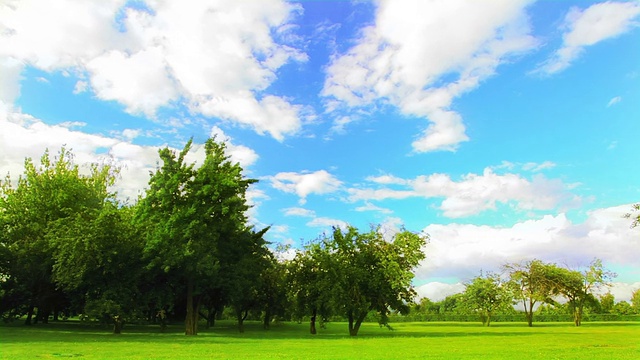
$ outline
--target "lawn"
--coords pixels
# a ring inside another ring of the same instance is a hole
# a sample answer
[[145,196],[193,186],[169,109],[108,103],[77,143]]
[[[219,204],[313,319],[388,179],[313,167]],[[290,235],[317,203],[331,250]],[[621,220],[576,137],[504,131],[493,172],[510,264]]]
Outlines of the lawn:
[[249,323],[244,334],[239,334],[231,322],[221,322],[209,330],[202,329],[197,337],[185,337],[179,325],[171,326],[166,333],[160,333],[158,327],[128,326],[121,335],[112,335],[107,328],[68,323],[42,324],[28,327],[18,324],[0,325],[0,359],[49,359],[66,358],[103,359],[250,359],[492,359],[640,359],[640,322],[619,322],[585,323],[579,329],[568,323],[540,323],[529,329],[524,323],[494,323],[489,329],[474,323],[395,323],[392,331],[374,324],[364,324],[357,338],[348,337],[345,323],[330,323],[315,336],[308,335],[308,324],[286,323],[274,325],[270,331],[263,331],[257,323]]

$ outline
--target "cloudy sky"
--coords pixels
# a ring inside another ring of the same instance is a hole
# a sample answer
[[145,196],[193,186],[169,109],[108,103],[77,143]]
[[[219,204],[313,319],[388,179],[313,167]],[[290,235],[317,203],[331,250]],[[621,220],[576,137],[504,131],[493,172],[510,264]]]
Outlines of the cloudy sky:
[[196,141],[192,161],[202,159],[202,143],[212,134],[228,142],[229,155],[260,183],[250,189],[251,219],[257,226],[271,225],[269,240],[298,247],[334,227],[349,224],[365,230],[372,224],[381,224],[388,234],[401,227],[430,234],[424,263],[417,269],[415,283],[421,294],[437,300],[462,288],[461,283],[484,271],[498,270],[503,263],[537,258],[573,267],[585,266],[596,256],[618,274],[613,292],[618,300],[627,299],[640,285],[640,229],[629,229],[630,220],[622,218],[640,198],[640,171],[636,170],[640,124],[640,2],[486,0],[378,1],[205,1],[3,0],[0,4],[0,174],[18,178],[25,157],[38,158],[47,147],[55,153],[63,144],[72,149],[78,163],[111,161],[123,168],[117,188],[121,200],[132,202],[141,194],[158,160],[158,147],[181,148],[191,136]]

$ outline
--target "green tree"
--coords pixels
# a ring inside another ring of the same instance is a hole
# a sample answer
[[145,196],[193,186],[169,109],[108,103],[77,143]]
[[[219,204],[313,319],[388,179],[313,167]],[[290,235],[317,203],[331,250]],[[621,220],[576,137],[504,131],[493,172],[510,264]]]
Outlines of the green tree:
[[622,301],[617,303],[612,307],[611,313],[613,313],[619,315],[632,315],[634,314],[634,310],[632,306],[626,301]]
[[600,296],[599,302],[600,304],[600,311],[603,313],[611,313],[615,304],[615,300],[614,295],[609,292],[605,294]]
[[326,246],[327,242],[316,242],[307,245],[304,251],[297,252],[296,256],[288,265],[288,275],[289,291],[293,308],[293,317],[300,320],[307,314],[310,318],[310,334],[317,334],[316,322],[319,316],[321,322],[335,313],[335,280],[339,275],[335,272],[338,270],[330,251]]
[[244,178],[239,164],[231,162],[225,154],[225,144],[216,142],[214,137],[205,143],[205,158],[203,164],[197,169],[194,164],[185,164],[185,158],[191,147],[191,140],[187,143],[182,151],[178,154],[168,148],[160,149],[159,154],[163,164],[151,177],[146,195],[140,202],[138,208],[138,219],[146,230],[145,253],[151,267],[156,266],[168,273],[173,272],[182,278],[186,286],[185,292],[186,304],[185,335],[196,335],[200,307],[203,296],[219,273],[220,261],[216,250],[218,242],[221,238],[234,238],[240,236],[246,227],[246,211],[249,207],[246,203],[245,193],[249,185],[258,180]]
[[536,259],[522,263],[505,264],[504,268],[509,274],[509,285],[513,292],[514,297],[521,302],[524,310],[527,321],[529,327],[533,326],[533,316],[535,305],[539,303],[554,303],[552,297],[558,294],[559,288],[553,278],[558,266],[552,264],[548,264]]
[[466,284],[465,291],[463,294],[464,306],[468,309],[479,314],[482,322],[485,326],[490,326],[492,315],[497,311],[511,306],[513,298],[512,294],[508,286],[501,282],[499,276],[492,274],[486,274],[488,275],[475,277],[470,283]]
[[404,313],[408,312],[408,304],[414,300],[416,294],[411,283],[414,275],[412,271],[425,256],[421,248],[426,244],[427,237],[404,230],[396,234],[391,241],[385,240],[379,228],[372,229],[366,233],[360,233],[355,227],[349,227],[345,231],[335,227],[331,238],[325,240],[335,262],[338,276],[334,283],[338,290],[336,304],[348,320],[349,332],[350,336],[356,336],[363,321],[370,311],[376,311],[380,316],[380,323],[387,326],[390,308]]
[[129,207],[121,207],[114,203],[107,203],[101,210],[80,214],[75,217],[61,221],[51,230],[51,242],[55,244],[55,263],[53,267],[53,277],[59,288],[81,294],[80,300],[84,305],[85,313],[104,320],[110,319],[114,326],[113,333],[120,333],[125,319],[141,311],[143,302],[140,287],[144,267],[142,256],[143,243],[133,224],[133,210]]
[[27,315],[25,323],[31,325],[34,309],[39,310],[34,320],[46,322],[52,312],[56,314],[65,299],[65,295],[57,288],[52,275],[57,247],[61,245],[51,234],[59,225],[77,217],[85,216],[99,210],[107,203],[115,199],[115,194],[109,191],[109,187],[114,184],[116,171],[109,166],[91,165],[86,174],[81,173],[79,166],[74,164],[72,153],[63,147],[55,158],[51,159],[47,150],[40,160],[40,165],[36,166],[30,158],[25,159],[25,172],[18,180],[15,189],[11,184],[9,176],[0,187],[0,241],[10,259],[6,265],[7,279],[1,286],[12,286],[5,294],[26,303],[24,311]]
[[640,289],[638,289],[633,292],[631,300],[631,304],[633,309],[636,314],[640,314]]
[[624,217],[632,220],[631,227],[633,228],[639,226],[640,226],[640,203],[639,203],[632,205],[632,209],[631,212],[625,214]]
[[581,272],[576,270],[572,270],[559,268],[556,274],[555,280],[560,288],[560,293],[564,295],[567,299],[574,316],[574,322],[577,327],[581,325],[585,306],[598,301],[592,293],[603,286],[610,286],[610,280],[616,276],[616,274],[605,269],[600,259],[594,259],[591,263],[588,268]]

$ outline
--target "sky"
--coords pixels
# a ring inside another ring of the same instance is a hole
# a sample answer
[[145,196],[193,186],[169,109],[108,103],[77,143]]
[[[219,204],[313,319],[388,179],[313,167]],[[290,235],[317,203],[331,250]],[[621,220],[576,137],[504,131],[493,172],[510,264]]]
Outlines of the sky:
[[245,176],[260,180],[247,192],[250,222],[257,227],[271,226],[267,240],[296,249],[337,227],[354,226],[364,231],[378,224],[388,236],[402,228],[430,235],[425,259],[417,269],[414,283],[419,294],[437,300],[464,289],[464,283],[483,272],[499,271],[502,264],[538,259],[578,269],[598,257],[618,275],[611,290],[617,300],[628,300],[640,284],[640,228],[630,229],[631,220],[622,218],[640,198],[640,172],[636,169],[640,129],[640,1],[407,0],[348,1],[248,1],[1,0],[0,5],[0,175],[18,179],[26,156],[38,159],[47,148],[54,153],[64,146],[74,151],[76,164],[109,163],[122,168],[115,189],[123,202],[134,204],[159,162],[158,149],[167,146],[180,150],[191,137],[195,144],[189,161],[203,161],[203,143],[211,136],[227,143],[228,155],[243,166]]

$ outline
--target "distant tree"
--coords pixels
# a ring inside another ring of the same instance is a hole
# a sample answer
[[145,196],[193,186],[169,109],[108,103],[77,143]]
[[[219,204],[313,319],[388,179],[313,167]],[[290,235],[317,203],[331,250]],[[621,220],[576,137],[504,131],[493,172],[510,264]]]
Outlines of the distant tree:
[[568,301],[568,304],[572,310],[574,317],[574,322],[577,327],[581,325],[585,306],[598,301],[592,293],[603,286],[609,286],[611,280],[616,274],[604,268],[601,259],[596,259],[591,262],[588,268],[581,272],[576,270],[572,270],[560,268],[556,274],[555,280],[560,287],[560,293],[564,295]]
[[513,297],[509,287],[504,284],[497,275],[491,274],[486,274],[488,275],[475,277],[471,282],[467,284],[463,294],[464,306],[468,309],[479,314],[482,322],[485,326],[490,326],[492,315],[498,311],[511,306]]
[[560,289],[554,279],[554,275],[558,269],[556,265],[544,263],[540,260],[535,259],[527,262],[521,263],[505,264],[504,268],[509,274],[509,285],[512,289],[514,297],[521,302],[524,310],[528,325],[533,327],[533,316],[535,305],[539,303],[554,303],[552,297],[558,294]]
[[600,296],[599,300],[600,306],[600,311],[603,313],[611,313],[615,304],[615,298],[613,294],[612,295],[610,291],[605,294]]
[[218,276],[220,261],[216,250],[218,241],[222,238],[235,238],[240,236],[246,227],[246,211],[249,207],[246,203],[245,194],[248,186],[258,180],[244,178],[239,164],[231,162],[225,154],[225,144],[216,142],[212,137],[205,144],[205,158],[203,163],[197,170],[193,164],[186,164],[185,158],[191,147],[191,140],[187,143],[182,151],[178,154],[168,148],[160,149],[159,154],[163,164],[151,177],[146,195],[137,206],[139,223],[146,229],[145,248],[146,257],[150,262],[150,266],[156,266],[168,273],[174,271],[181,276],[186,287],[185,293],[186,305],[185,334],[196,335],[200,308],[204,295],[214,279]]
[[634,310],[634,311],[636,314],[640,314],[640,289],[638,289],[633,292],[631,300],[631,305]]
[[632,315],[635,313],[633,308],[629,303],[625,301],[623,301],[616,303],[612,308],[611,313],[613,313],[619,315]]

